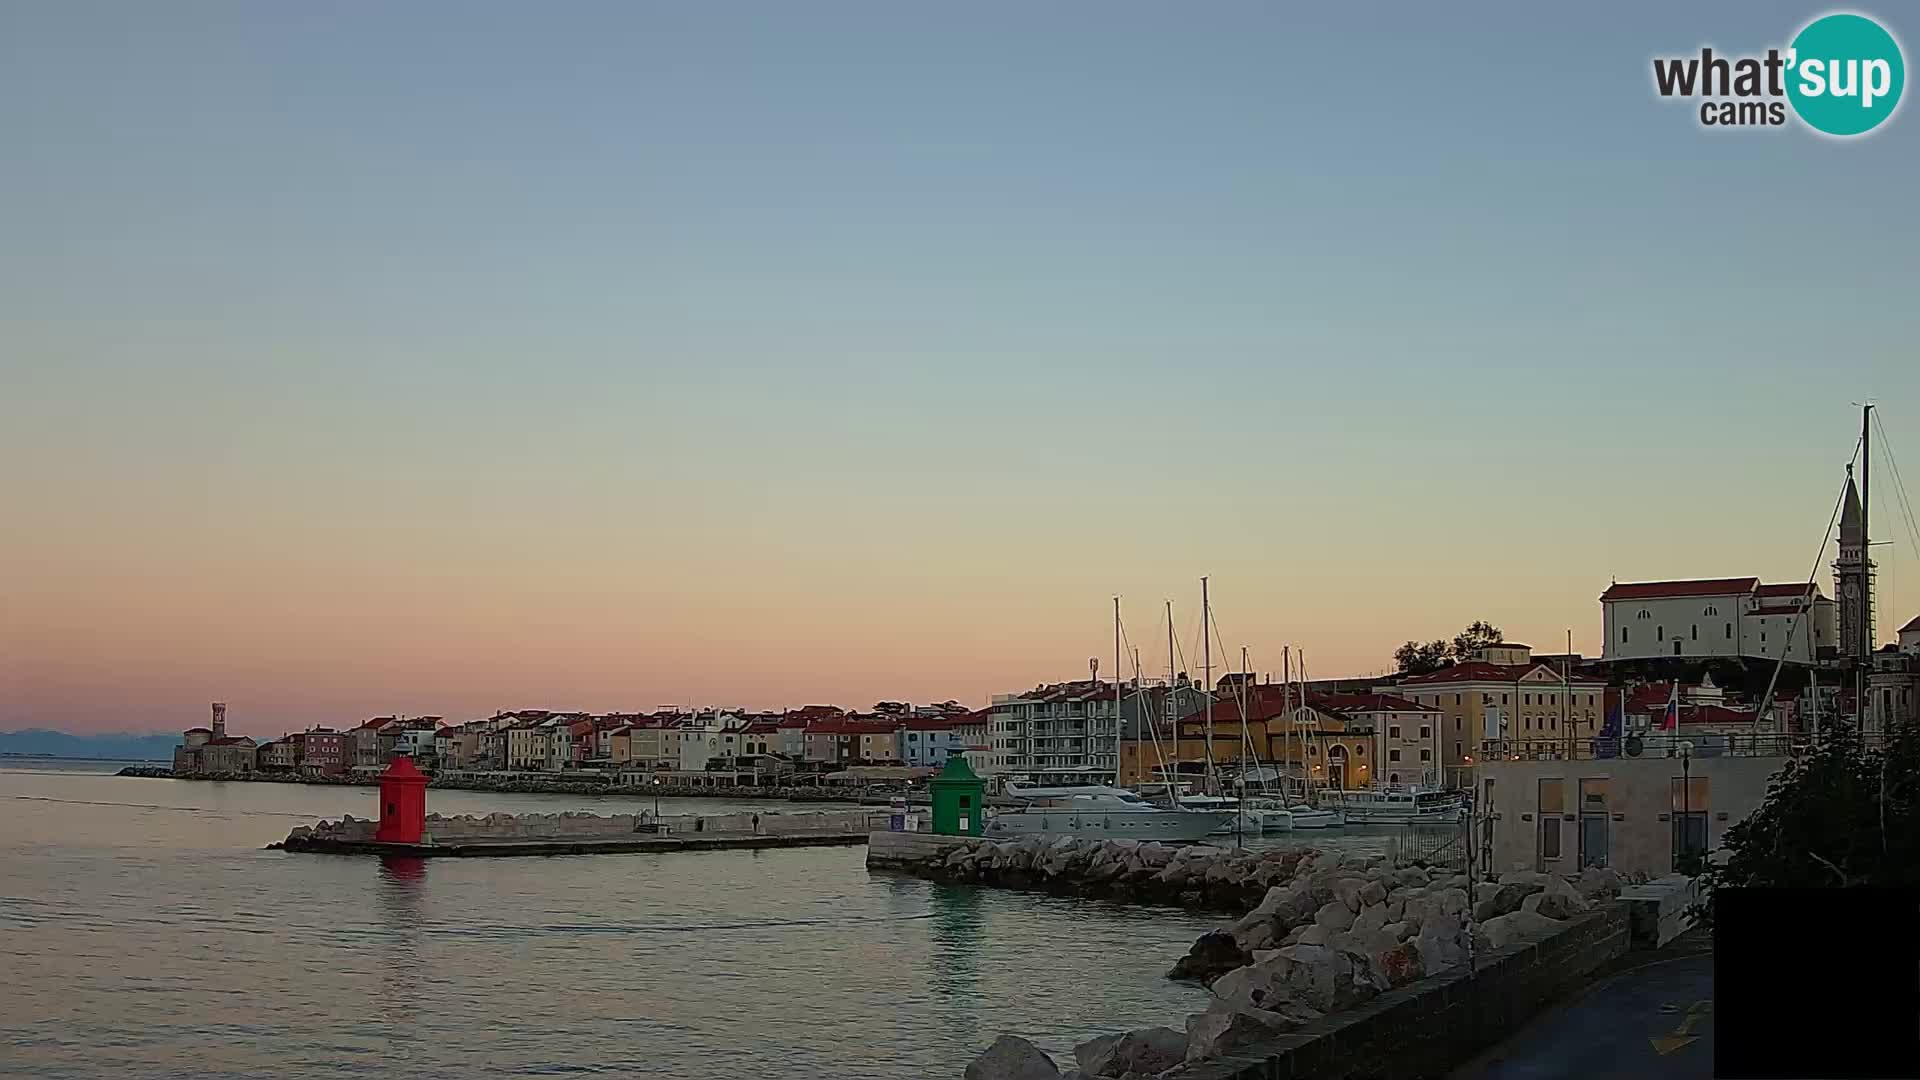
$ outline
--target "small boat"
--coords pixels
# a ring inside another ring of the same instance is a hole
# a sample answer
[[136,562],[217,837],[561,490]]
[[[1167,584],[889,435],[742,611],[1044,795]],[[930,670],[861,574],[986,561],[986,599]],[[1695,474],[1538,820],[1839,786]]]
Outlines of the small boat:
[[1196,841],[1233,822],[1233,811],[1168,808],[1155,806],[1129,790],[1103,786],[1082,786],[1051,788],[1010,786],[1007,792],[1024,803],[1020,808],[989,817],[984,830],[988,837],[1001,838],[1028,835],[1071,835],[1148,840]]
[[1291,825],[1293,829],[1307,830],[1340,827],[1347,823],[1346,816],[1341,810],[1324,806],[1316,807],[1302,803],[1288,806],[1285,810],[1291,815]]
[[1375,788],[1352,790],[1329,790],[1321,793],[1321,804],[1344,812],[1346,820],[1355,824],[1451,824],[1463,820],[1466,812],[1465,796],[1461,792],[1408,787],[1404,788]]

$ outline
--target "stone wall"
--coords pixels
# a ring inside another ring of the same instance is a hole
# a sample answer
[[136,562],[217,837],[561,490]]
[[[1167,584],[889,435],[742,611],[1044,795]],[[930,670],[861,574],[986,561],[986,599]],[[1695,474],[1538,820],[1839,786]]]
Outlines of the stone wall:
[[[1498,1026],[1513,1009],[1533,1006],[1529,995],[1551,996],[1560,966],[1577,976],[1587,972],[1584,946],[1605,937],[1598,949],[1624,951],[1627,942],[1625,909],[1587,930],[1597,909],[1612,909],[1622,883],[1613,871],[1591,868],[1574,879],[1534,872],[1511,872],[1486,881],[1442,867],[1393,864],[1386,856],[1305,849],[1252,853],[1197,847],[1168,852],[1131,841],[1085,841],[1064,837],[1049,843],[961,844],[911,857],[948,880],[1055,882],[1060,890],[1112,895],[1115,882],[1130,895],[1212,907],[1260,888],[1260,901],[1231,924],[1202,935],[1168,975],[1206,983],[1209,1003],[1180,1027],[1156,1027],[1104,1036],[1074,1048],[1082,1077],[1224,1078],[1241,1076],[1398,1076],[1426,1057],[1391,1058],[1392,1043],[1423,1022],[1437,1025],[1421,1038],[1467,1043]],[[1241,1073],[1237,1069],[1333,1034],[1358,1063],[1345,1072],[1306,1052],[1299,1071]],[[1041,1069],[1041,1052],[1010,1037],[1001,1039],[967,1074],[970,1080],[995,1080],[1001,1067]],[[1488,1012],[1454,1033],[1447,988],[1467,973],[1476,973],[1471,1008]],[[1350,1024],[1374,1015],[1392,1016],[1374,1045],[1366,1028],[1348,1031]],[[1427,989],[1442,996],[1417,1007],[1400,1005]],[[1543,958],[1535,943],[1559,941]],[[1440,1055],[1440,1074],[1458,1059]],[[1509,997],[1488,998],[1489,987],[1500,990]]]
[[[518,815],[502,813],[453,816],[429,815],[426,820],[426,842],[449,844],[491,840],[582,839],[611,839],[649,832],[655,822],[672,835],[730,834],[789,835],[829,833],[863,833],[885,824],[887,815],[867,810],[835,810],[818,812],[782,813],[771,812],[751,813],[697,816],[691,815],[654,817],[644,813],[605,816],[581,812]],[[378,823],[348,816],[337,822],[327,821],[294,830],[294,835],[346,841],[372,841]]]
[[1255,1080],[1442,1077],[1480,1051],[1505,1037],[1536,1013],[1585,981],[1601,966],[1627,952],[1630,942],[1627,906],[1615,901],[1571,920],[1563,929],[1538,941],[1511,945],[1478,959],[1472,971],[1462,967],[1382,995],[1354,1009],[1221,1058],[1181,1070],[1180,1080]]
[[1272,885],[1291,878],[1298,863],[1316,853],[1308,847],[1255,853],[1200,844],[1177,847],[1155,842],[1035,835],[1007,841],[947,836],[920,846],[869,845],[869,867],[895,870],[946,883],[967,883],[1198,909],[1243,912],[1258,904]]

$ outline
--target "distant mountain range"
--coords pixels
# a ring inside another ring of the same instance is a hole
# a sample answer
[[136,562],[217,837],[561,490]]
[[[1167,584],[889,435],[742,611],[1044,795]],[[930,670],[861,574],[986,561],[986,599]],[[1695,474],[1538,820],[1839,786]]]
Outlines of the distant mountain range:
[[82,735],[44,729],[27,729],[0,733],[0,755],[111,759],[120,760],[171,760],[173,747],[179,743],[180,735],[172,733],[121,733]]

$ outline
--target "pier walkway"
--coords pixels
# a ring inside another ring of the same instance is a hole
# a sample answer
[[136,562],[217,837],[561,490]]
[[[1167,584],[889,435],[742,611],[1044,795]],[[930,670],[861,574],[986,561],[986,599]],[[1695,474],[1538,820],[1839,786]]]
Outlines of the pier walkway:
[[1621,959],[1627,967],[1601,979],[1575,998],[1547,1012],[1450,1075],[1449,1080],[1706,1080],[1713,1076],[1713,958],[1710,935],[1695,930],[1658,952],[1635,952]]
[[770,835],[766,834],[704,832],[654,835],[627,835],[613,838],[583,837],[474,838],[442,843],[403,844],[361,840],[292,837],[270,847],[292,852],[417,857],[489,857],[651,853],[656,854],[693,851],[752,850],[823,846],[854,846],[868,843],[867,832],[802,832]]

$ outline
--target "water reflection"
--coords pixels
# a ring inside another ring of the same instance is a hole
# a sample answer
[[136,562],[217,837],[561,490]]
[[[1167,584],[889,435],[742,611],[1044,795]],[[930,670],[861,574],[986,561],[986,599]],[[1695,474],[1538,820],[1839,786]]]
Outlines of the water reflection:
[[381,856],[378,865],[377,904],[386,933],[386,947],[379,962],[382,999],[374,1013],[378,1027],[390,1046],[396,1049],[412,1044],[416,1023],[424,1004],[420,986],[427,976],[422,955],[422,933],[427,920],[427,859],[415,857]]

